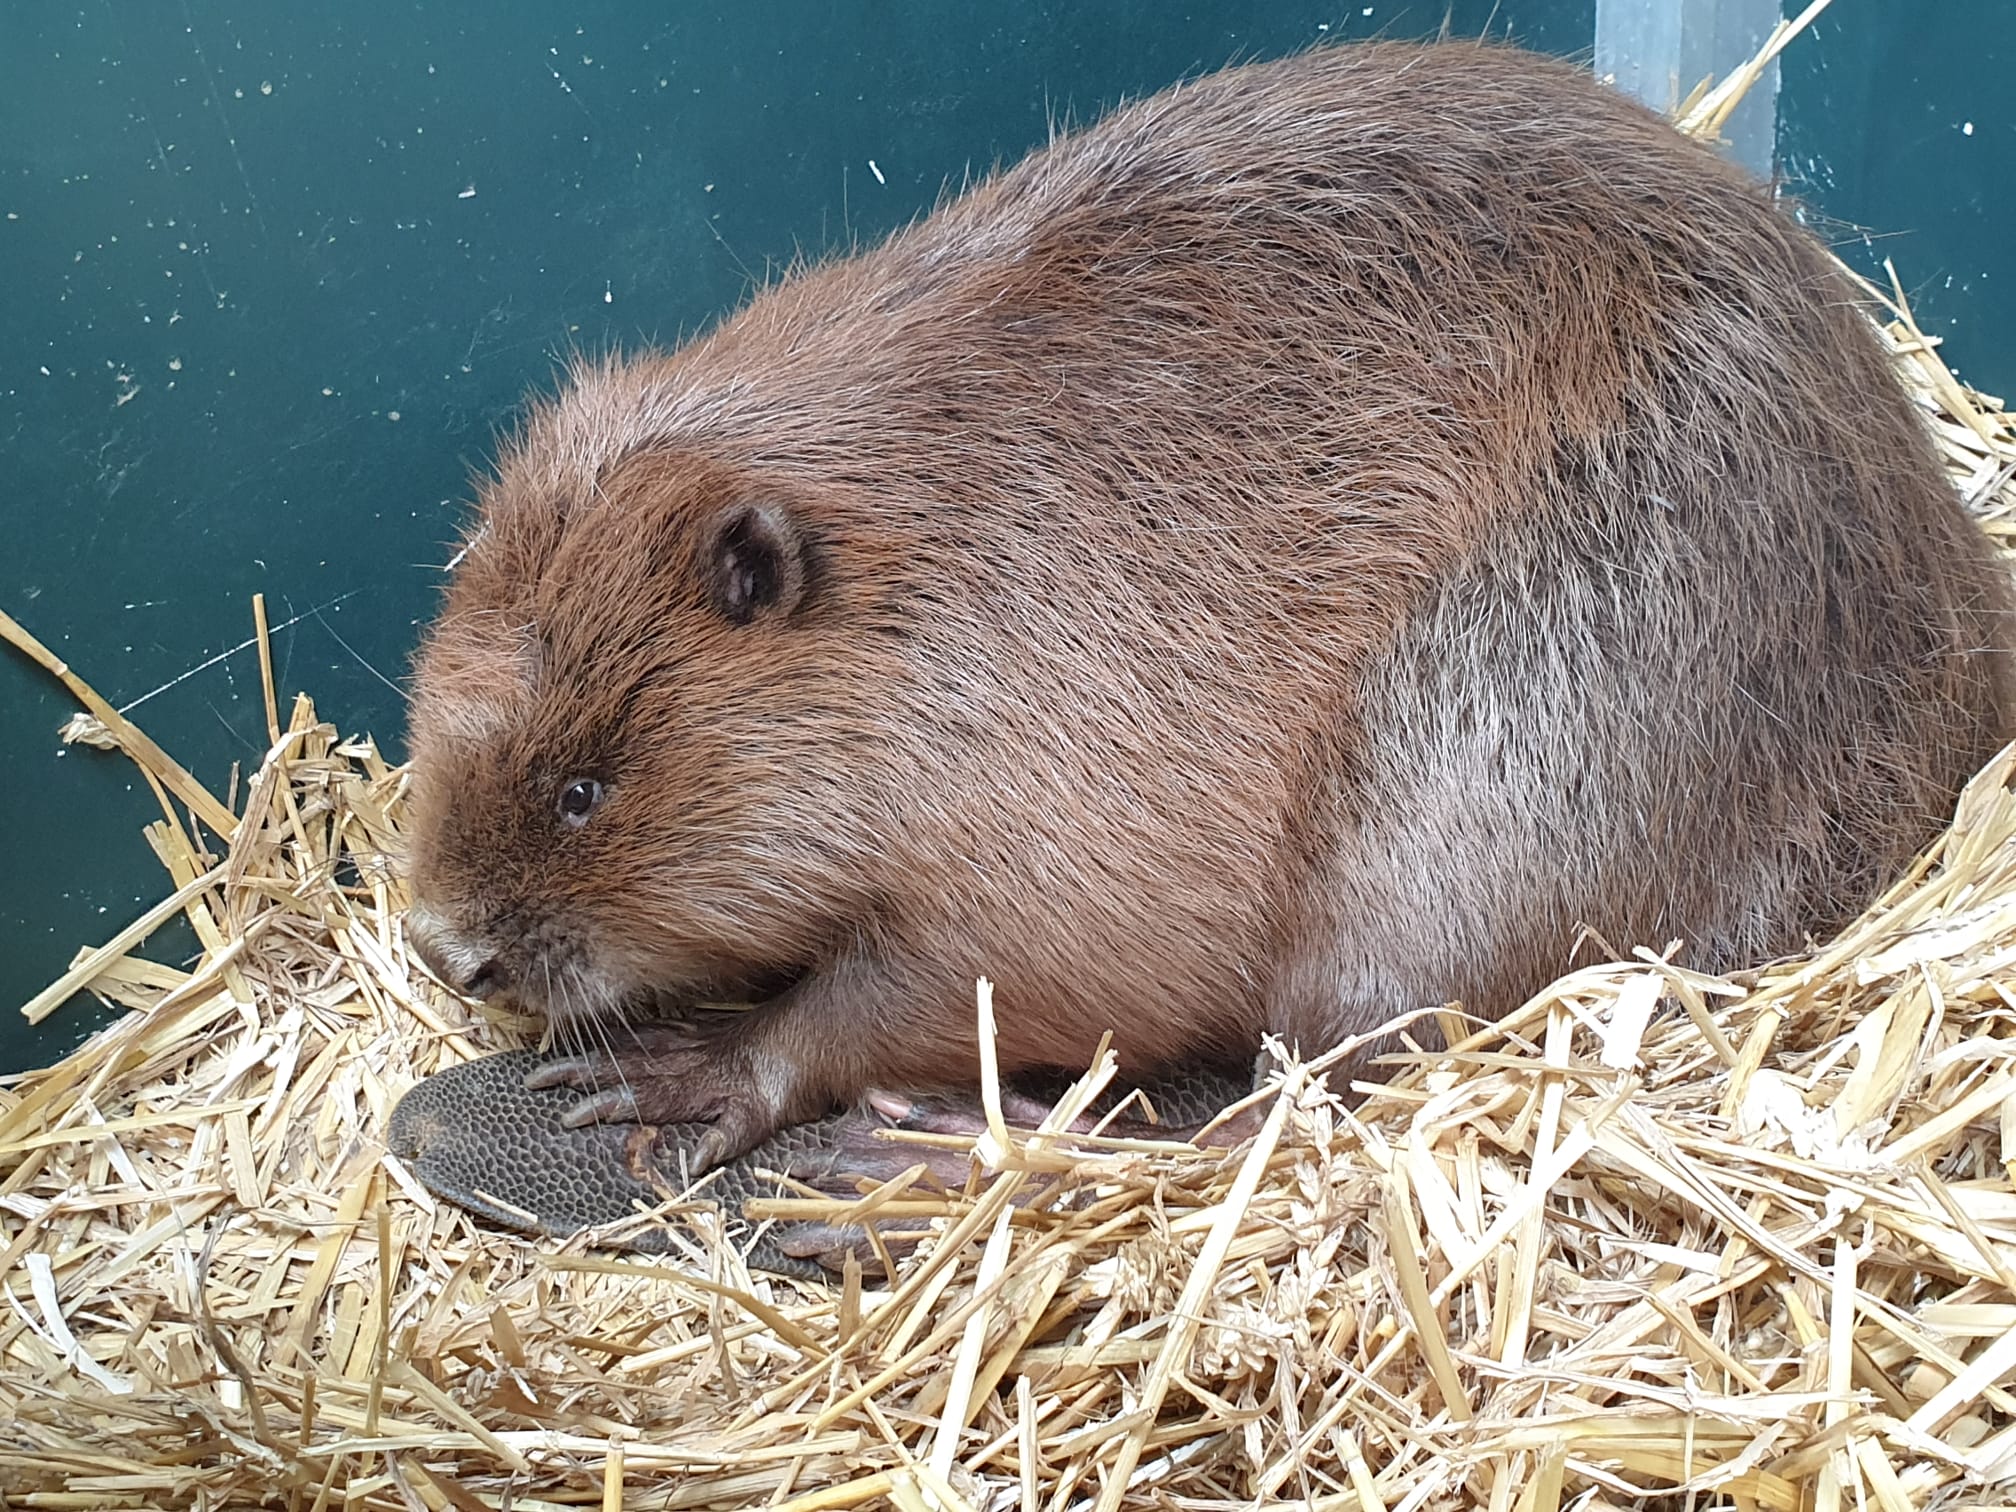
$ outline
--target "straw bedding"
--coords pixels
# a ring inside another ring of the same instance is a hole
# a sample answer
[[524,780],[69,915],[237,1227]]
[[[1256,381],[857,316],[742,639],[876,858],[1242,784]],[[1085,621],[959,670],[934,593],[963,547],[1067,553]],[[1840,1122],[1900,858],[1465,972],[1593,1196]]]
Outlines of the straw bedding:
[[[965,1193],[914,1183],[861,1204],[875,1226],[933,1233],[890,1284],[804,1285],[748,1271],[721,1216],[697,1200],[670,1211],[681,1253],[652,1260],[492,1233],[426,1196],[382,1144],[391,1104],[420,1075],[524,1040],[528,1027],[458,1001],[428,981],[401,940],[398,854],[405,776],[297,700],[283,724],[265,664],[272,751],[234,807],[220,802],[2,615],[0,630],[68,681],[86,709],[68,733],[131,756],[163,800],[148,834],[173,894],[27,1006],[38,1017],[83,985],[129,1012],[62,1063],[0,1090],[0,1499],[24,1507],[552,1508],[577,1507],[1213,1508],[1282,1501],[1334,1509],[1639,1505],[1666,1492],[1762,1512],[1992,1504],[2016,1488],[2016,752],[1984,770],[1929,855],[1840,940],[1755,977],[1709,980],[1650,958],[1578,972],[1487,1033],[1450,1025],[1454,1051],[1409,1059],[1351,1110],[1285,1064],[1258,1139],[1233,1154],[1135,1143],[1066,1159],[1042,1136],[997,1132]],[[1887,334],[1935,426],[1958,488],[2000,542],[2016,533],[2016,424],[1952,378],[1898,301]],[[150,927],[180,912],[203,948],[186,971],[132,954]],[[797,1196],[768,1211],[840,1216],[843,1204]]]

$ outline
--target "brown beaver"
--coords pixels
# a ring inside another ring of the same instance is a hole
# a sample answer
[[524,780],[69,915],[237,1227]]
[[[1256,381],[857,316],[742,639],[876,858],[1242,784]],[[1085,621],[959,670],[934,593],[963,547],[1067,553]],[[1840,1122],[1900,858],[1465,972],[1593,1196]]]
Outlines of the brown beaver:
[[534,1079],[584,1090],[569,1120],[712,1121],[704,1164],[879,1085],[938,1086],[975,1076],[974,977],[998,982],[1004,1066],[1083,1065],[1106,1030],[1134,1068],[1250,1053],[1267,1030],[1311,1052],[1428,1003],[1499,1015],[1568,966],[1586,926],[1613,948],[1684,938],[1686,961],[1711,970],[1762,960],[1846,919],[1938,829],[1960,786],[2011,729],[2006,580],[1954,498],[1845,278],[1758,185],[1574,67],[1497,46],[1336,46],[1187,83],[1061,139],[865,254],[795,273],[682,350],[581,366],[504,456],[420,658],[412,713],[414,942],[453,986],[511,993],[588,1039],[637,1006],[761,1000],[755,1011],[637,1030],[635,1048],[552,1061]]

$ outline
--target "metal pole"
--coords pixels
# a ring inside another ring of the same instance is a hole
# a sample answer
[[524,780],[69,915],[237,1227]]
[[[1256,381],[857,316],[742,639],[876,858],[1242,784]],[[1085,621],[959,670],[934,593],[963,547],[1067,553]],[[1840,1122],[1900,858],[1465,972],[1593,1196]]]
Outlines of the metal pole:
[[[1596,0],[1595,72],[1618,88],[1661,111],[1673,112],[1704,79],[1722,77],[1753,55],[1781,14],[1778,0]],[[1775,61],[1728,121],[1724,134],[1728,155],[1759,178],[1770,180],[1775,166],[1778,69]]]

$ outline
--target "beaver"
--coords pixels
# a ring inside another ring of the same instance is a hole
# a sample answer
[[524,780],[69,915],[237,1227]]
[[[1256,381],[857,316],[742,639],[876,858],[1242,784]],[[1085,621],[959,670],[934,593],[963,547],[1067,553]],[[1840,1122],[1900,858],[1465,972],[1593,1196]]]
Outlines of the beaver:
[[1135,1069],[1248,1056],[1269,1032],[1307,1055],[1431,1003],[1500,1016],[1567,968],[1585,944],[1665,946],[1705,971],[1761,963],[1845,922],[1939,830],[1961,785],[2011,732],[2008,582],[1948,485],[1847,277],[1762,187],[1576,67],[1499,45],[1376,42],[1232,68],[1129,105],[1000,172],[869,251],[796,270],[680,349],[578,362],[559,396],[537,406],[488,479],[413,685],[410,940],[448,985],[543,1011],[582,1051],[542,1062],[530,1082],[572,1098],[564,1122],[702,1123],[701,1168],[880,1086],[954,1087],[977,1077],[974,978],[997,982],[1002,1067],[1083,1066],[1105,1035]]

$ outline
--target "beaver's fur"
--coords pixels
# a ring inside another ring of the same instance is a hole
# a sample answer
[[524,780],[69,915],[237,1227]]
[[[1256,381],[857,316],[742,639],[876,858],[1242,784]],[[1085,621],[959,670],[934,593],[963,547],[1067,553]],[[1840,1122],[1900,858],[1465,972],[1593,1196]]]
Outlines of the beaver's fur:
[[869,252],[790,276],[700,341],[580,369],[504,457],[420,660],[413,710],[415,938],[448,979],[585,1023],[636,1003],[770,995],[723,1027],[643,1033],[633,1051],[560,1063],[551,1079],[608,1082],[581,1117],[716,1118],[716,1158],[870,1085],[952,1083],[976,1073],[974,976],[997,981],[1003,1063],[1082,1065],[1105,1031],[1132,1067],[1249,1049],[1270,1029],[1311,1051],[1431,1002],[1497,1015],[1566,968],[1585,925],[1615,949],[1685,940],[1683,960],[1710,969],[1757,961],[1839,925],[1936,833],[1962,783],[2010,731],[2005,578],[1956,501],[1845,277],[1759,185],[1572,66],[1496,46],[1373,44],[1238,68],[1169,90],[1056,142]]

